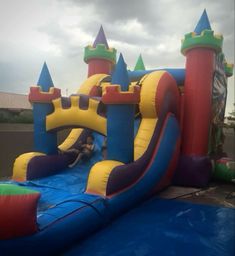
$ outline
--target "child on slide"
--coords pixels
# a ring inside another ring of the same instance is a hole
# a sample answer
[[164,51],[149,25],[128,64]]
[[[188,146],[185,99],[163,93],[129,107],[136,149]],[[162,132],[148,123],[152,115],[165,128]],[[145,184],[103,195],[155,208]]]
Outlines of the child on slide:
[[86,144],[82,144],[80,147],[80,150],[76,149],[70,149],[69,151],[77,154],[77,156],[74,162],[69,165],[70,168],[74,167],[81,159],[89,159],[91,156],[94,150],[94,137],[91,135],[89,135],[86,140]]

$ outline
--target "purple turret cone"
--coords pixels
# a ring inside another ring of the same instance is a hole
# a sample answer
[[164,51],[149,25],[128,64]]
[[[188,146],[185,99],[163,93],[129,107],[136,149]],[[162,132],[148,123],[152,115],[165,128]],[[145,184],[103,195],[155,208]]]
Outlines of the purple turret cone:
[[202,31],[208,29],[206,30],[211,30],[210,22],[209,21],[206,10],[204,8],[204,10],[200,18],[200,19],[197,24],[194,30],[195,33],[197,34],[201,34]]
[[101,25],[100,29],[93,44],[94,49],[97,45],[98,44],[104,44],[108,50],[109,48],[107,41],[102,25]]

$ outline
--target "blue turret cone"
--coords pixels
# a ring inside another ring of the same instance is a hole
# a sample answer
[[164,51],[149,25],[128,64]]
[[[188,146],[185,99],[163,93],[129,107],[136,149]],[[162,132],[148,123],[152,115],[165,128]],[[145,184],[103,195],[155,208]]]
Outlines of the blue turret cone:
[[104,44],[108,50],[109,48],[107,41],[102,25],[101,25],[100,29],[93,44],[94,49],[97,45],[98,44]]
[[206,10],[204,10],[200,18],[200,19],[197,24],[194,30],[195,33],[197,34],[201,34],[202,31],[206,29],[209,30],[211,30],[210,22],[209,21]]
[[122,54],[120,54],[118,61],[115,67],[114,71],[112,75],[111,84],[119,84],[121,86],[121,90],[124,91],[128,91],[129,87],[129,79],[127,70],[127,66],[123,58]]
[[44,62],[39,78],[38,82],[37,83],[38,86],[41,86],[42,91],[48,92],[50,88],[54,86],[53,83],[52,79],[47,66],[46,62]]

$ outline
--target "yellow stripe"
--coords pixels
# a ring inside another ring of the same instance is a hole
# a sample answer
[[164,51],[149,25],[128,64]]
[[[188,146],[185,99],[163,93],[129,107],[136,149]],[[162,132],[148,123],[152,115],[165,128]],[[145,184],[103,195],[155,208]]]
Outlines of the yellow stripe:
[[135,138],[134,145],[134,159],[136,160],[141,157],[146,150],[151,140],[156,124],[157,123],[157,119],[153,119],[146,118],[142,119],[138,132]]
[[96,74],[92,76],[85,80],[81,86],[80,87],[77,93],[80,94],[82,94],[89,95],[91,90],[94,87],[92,86],[96,86],[100,85],[100,83],[104,78],[108,76],[107,74]]
[[157,71],[146,75],[143,77],[140,83],[142,83],[141,90],[140,110],[141,114],[143,118],[157,118],[156,108],[155,101],[157,99],[155,99],[157,88],[157,86],[163,74],[167,72],[164,71]]
[[89,174],[86,192],[93,194],[96,194],[106,196],[106,190],[110,174],[114,168],[123,164],[122,162],[107,160],[96,163],[93,167],[92,167]]
[[153,133],[157,123],[158,118],[157,117],[155,97],[156,97],[157,86],[161,78],[165,71],[157,71],[150,74],[145,75],[141,80],[140,84],[142,84],[141,87],[140,103],[139,106],[142,118],[135,140],[134,145],[134,159],[136,160],[144,154],[147,149],[152,138]]
[[67,137],[62,144],[59,145],[58,148],[63,151],[65,151],[73,146],[76,142],[81,134],[83,130],[84,129],[78,128],[76,129],[72,129],[68,136]]
[[27,177],[27,167],[29,162],[33,157],[37,156],[41,156],[45,155],[45,154],[38,152],[29,152],[31,153],[26,153],[21,155],[17,158],[16,159],[14,163],[13,170],[13,174],[12,179],[18,181],[25,181]]

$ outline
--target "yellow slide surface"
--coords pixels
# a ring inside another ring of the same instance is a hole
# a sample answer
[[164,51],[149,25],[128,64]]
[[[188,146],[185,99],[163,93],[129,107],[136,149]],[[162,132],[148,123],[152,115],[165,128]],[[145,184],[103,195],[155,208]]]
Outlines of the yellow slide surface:
[[73,146],[76,142],[80,136],[83,130],[82,128],[74,128],[76,129],[72,129],[72,130],[64,141],[64,142],[59,145],[58,147],[61,151],[65,151],[70,148],[73,147]]

